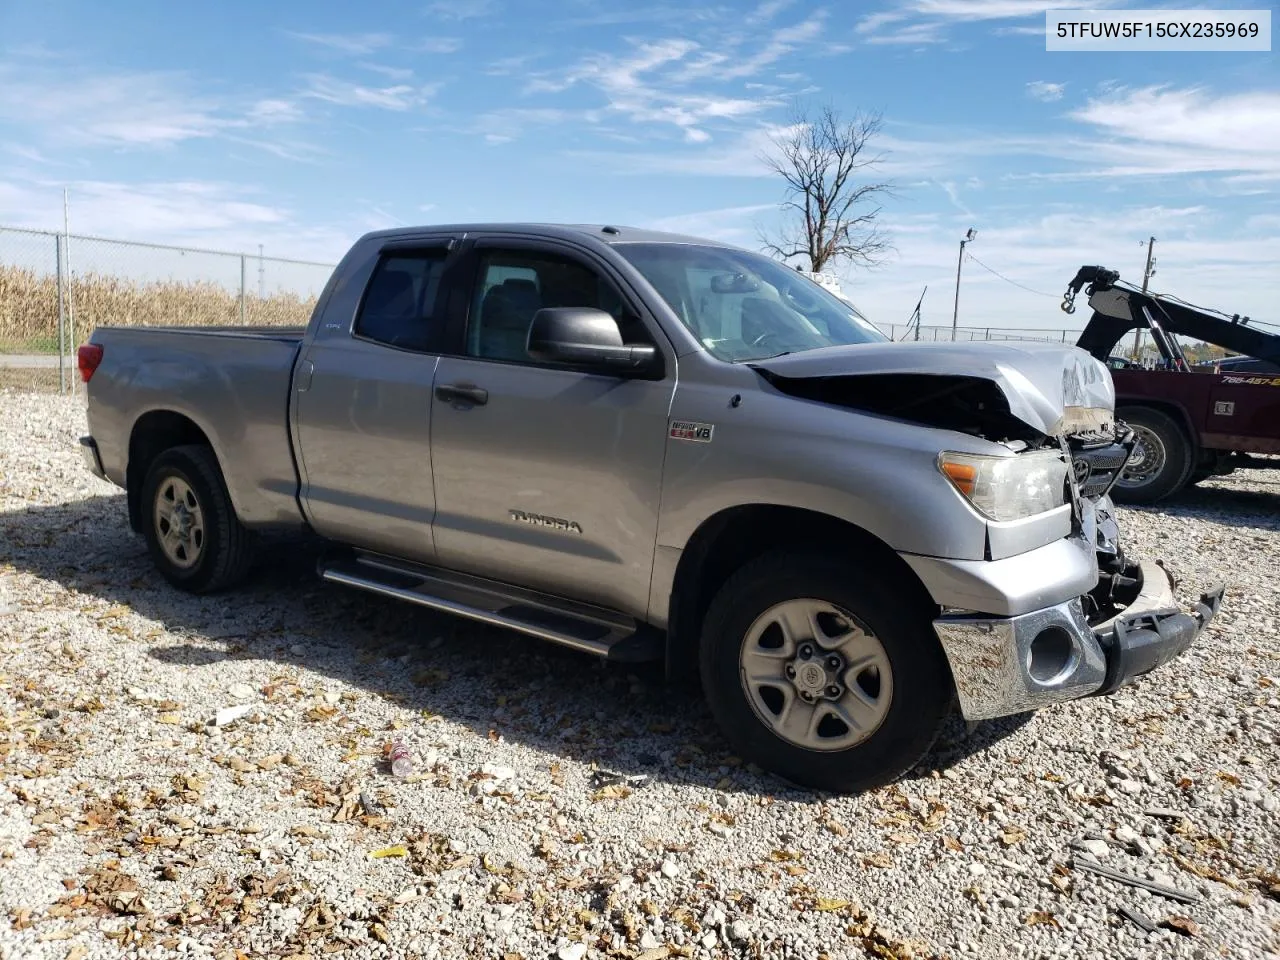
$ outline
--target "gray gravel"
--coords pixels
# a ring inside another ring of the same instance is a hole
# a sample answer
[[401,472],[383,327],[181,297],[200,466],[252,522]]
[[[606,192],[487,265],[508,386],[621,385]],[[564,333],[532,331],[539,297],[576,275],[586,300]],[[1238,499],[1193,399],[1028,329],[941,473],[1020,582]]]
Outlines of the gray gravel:
[[[1224,611],[1205,640],[1176,663],[1124,692],[966,731],[957,723],[923,767],[895,786],[852,798],[797,792],[728,756],[700,701],[642,672],[314,582],[312,546],[279,544],[249,586],[228,596],[197,600],[165,587],[127,526],[122,494],[84,471],[74,442],[83,430],[83,398],[0,392],[0,813],[0,958],[313,956],[384,957],[857,957],[1280,957],[1280,470],[1244,472],[1207,483],[1159,509],[1122,511],[1128,547],[1166,559],[1189,583],[1220,572],[1231,584]],[[1069,867],[1077,855],[1197,895],[1189,905]],[[381,752],[400,736],[418,764],[412,778],[393,778]],[[1152,934],[1115,912],[1122,907],[1160,926]],[[610,783],[592,779],[599,769],[648,779]],[[244,715],[216,727],[217,712],[237,706]]]

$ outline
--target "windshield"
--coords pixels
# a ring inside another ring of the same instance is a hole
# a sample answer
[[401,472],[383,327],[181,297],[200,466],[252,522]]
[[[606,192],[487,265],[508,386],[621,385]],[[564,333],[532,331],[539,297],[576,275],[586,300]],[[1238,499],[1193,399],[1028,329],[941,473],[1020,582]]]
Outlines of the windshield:
[[614,248],[638,269],[663,298],[679,319],[715,357],[728,361],[754,360],[828,346],[883,342],[888,339],[856,309],[803,274],[765,256],[733,249],[691,243],[615,243]]

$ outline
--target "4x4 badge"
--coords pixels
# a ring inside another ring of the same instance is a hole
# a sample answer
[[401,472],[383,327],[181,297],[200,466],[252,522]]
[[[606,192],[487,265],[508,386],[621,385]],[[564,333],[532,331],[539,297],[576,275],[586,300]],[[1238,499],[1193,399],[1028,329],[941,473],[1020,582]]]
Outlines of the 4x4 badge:
[[677,420],[670,421],[669,437],[673,439],[697,442],[711,442],[713,433],[714,425],[705,423]]

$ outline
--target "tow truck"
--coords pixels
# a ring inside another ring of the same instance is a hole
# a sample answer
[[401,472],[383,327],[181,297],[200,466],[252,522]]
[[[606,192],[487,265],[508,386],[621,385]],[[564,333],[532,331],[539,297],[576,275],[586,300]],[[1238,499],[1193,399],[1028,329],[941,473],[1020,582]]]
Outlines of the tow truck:
[[[1280,327],[1191,304],[1173,295],[1149,293],[1121,280],[1118,272],[1099,266],[1082,266],[1067,287],[1061,309],[1074,314],[1076,298],[1083,290],[1094,313],[1075,344],[1110,367],[1116,394],[1116,418],[1130,427],[1136,437],[1132,452],[1111,492],[1118,503],[1153,504],[1210,477],[1231,472],[1237,465],[1280,466],[1280,462],[1254,456],[1280,454]],[[1144,331],[1154,344],[1160,358],[1151,369],[1125,359],[1116,348],[1133,330]],[[1208,364],[1189,364],[1179,338],[1192,339],[1223,348],[1233,356]],[[1079,470],[1088,468],[1088,461],[1076,460],[1077,479],[1084,483]]]

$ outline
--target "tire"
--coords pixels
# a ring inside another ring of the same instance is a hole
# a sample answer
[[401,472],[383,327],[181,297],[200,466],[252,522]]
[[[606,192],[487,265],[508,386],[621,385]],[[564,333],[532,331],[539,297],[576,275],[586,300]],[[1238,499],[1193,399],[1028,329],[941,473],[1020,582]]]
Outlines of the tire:
[[1141,450],[1134,451],[1142,456],[1135,469],[1127,468],[1112,488],[1112,499],[1119,503],[1138,504],[1153,504],[1169,496],[1184,486],[1192,473],[1195,463],[1191,442],[1179,423],[1161,410],[1144,406],[1121,408],[1115,416],[1138,432]]
[[[243,580],[253,562],[254,536],[238,520],[213,450],[203,445],[186,445],[165,450],[151,463],[144,479],[141,494],[142,531],[154,563],[169,583],[189,593],[205,594],[223,590]],[[182,521],[175,520],[178,501],[183,503],[188,519],[183,537]],[[165,510],[172,503],[174,510]]]
[[[698,658],[704,694],[722,733],[739,756],[797,785],[832,792],[857,792],[894,781],[913,767],[934,743],[955,699],[949,669],[923,604],[903,600],[902,584],[884,575],[820,553],[771,553],[750,562],[729,578],[710,603],[704,622]],[[787,647],[769,648],[783,636],[778,626],[760,627],[785,611],[798,615],[802,604],[831,608],[847,625],[861,626],[864,636],[846,631],[830,613],[807,618],[811,629],[791,631],[800,642],[802,633],[853,636],[837,655],[849,658],[839,667],[827,662],[828,654],[805,660],[801,642],[794,643],[795,659],[776,655]],[[783,736],[768,718],[780,718],[786,703],[821,720],[805,739]],[[763,651],[771,650],[767,668],[798,673],[794,682],[781,675],[775,687],[747,682]],[[862,733],[840,720],[831,723],[833,704],[851,704],[858,712],[845,714],[864,720]],[[847,667],[864,654],[879,672],[866,670],[853,680]],[[816,708],[800,699],[800,688],[812,696],[817,687],[824,687]],[[832,680],[838,677],[848,686],[840,698],[832,700]],[[825,675],[820,684],[810,667],[816,662]]]

